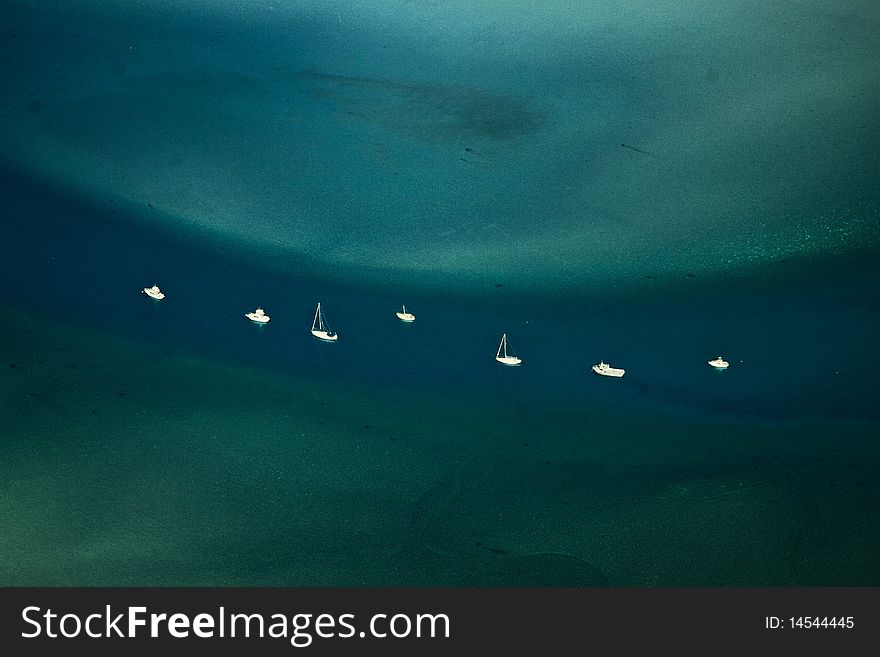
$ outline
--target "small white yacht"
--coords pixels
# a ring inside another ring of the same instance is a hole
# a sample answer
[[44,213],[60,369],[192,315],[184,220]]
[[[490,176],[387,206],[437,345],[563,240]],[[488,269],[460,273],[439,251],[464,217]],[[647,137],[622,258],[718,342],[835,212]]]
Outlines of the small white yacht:
[[161,300],[165,298],[165,294],[162,292],[158,286],[155,285],[149,288],[143,288],[143,292],[150,297],[157,300]]
[[405,305],[402,306],[402,311],[397,312],[396,315],[401,321],[408,322],[415,322],[415,315],[406,311]]
[[263,308],[256,308],[255,312],[247,313],[246,312],[245,316],[252,321],[260,324],[264,324],[270,322],[270,316],[266,315]]
[[495,360],[498,362],[508,366],[517,366],[522,363],[522,359],[514,355],[513,354],[509,347],[506,333],[502,335],[502,337],[496,355]]
[[323,313],[320,302],[318,302],[311,330],[312,335],[321,340],[330,342],[334,342],[338,340],[338,336],[334,331],[330,330]]
[[716,359],[708,361],[708,364],[713,367],[720,370],[726,369],[729,367],[729,363],[720,356],[719,355]]
[[592,366],[592,370],[596,373],[603,376],[616,377],[618,378],[623,376],[625,372],[625,369],[614,368],[600,360],[600,363]]

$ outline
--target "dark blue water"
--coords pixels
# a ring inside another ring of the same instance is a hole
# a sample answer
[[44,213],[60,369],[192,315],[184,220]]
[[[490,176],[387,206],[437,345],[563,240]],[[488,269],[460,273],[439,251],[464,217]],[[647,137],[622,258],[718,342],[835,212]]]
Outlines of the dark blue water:
[[[637,291],[627,290],[618,297],[586,291],[547,301],[503,286],[480,294],[434,297],[404,285],[377,291],[374,286],[342,285],[312,262],[276,269],[277,254],[240,247],[189,228],[174,233],[150,226],[150,208],[120,208],[109,202],[79,198],[6,167],[0,179],[0,196],[5,218],[0,289],[8,303],[61,320],[220,359],[325,377],[397,385],[483,390],[499,388],[509,394],[589,407],[620,399],[672,405],[685,412],[790,419],[808,415],[877,419],[878,366],[877,331],[880,326],[879,270],[870,259],[857,254],[847,261],[781,263],[738,279],[645,278]],[[337,344],[319,343],[308,332],[318,300],[341,339]],[[492,360],[502,331],[526,363],[510,371]],[[599,379],[588,370],[599,358],[629,371],[622,381]],[[274,318],[268,326],[254,326],[242,316],[259,304]],[[404,302],[418,317],[416,324],[403,325],[392,314]],[[139,291],[156,282],[169,296],[156,304]],[[732,364],[721,374],[705,364],[720,353]]]

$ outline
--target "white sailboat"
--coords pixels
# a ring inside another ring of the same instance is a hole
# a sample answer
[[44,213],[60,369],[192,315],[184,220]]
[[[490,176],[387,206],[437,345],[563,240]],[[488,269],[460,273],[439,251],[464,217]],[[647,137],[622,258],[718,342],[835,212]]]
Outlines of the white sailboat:
[[255,312],[247,313],[246,312],[245,316],[252,321],[256,323],[263,324],[270,322],[270,316],[267,315],[262,308],[256,308]]
[[165,295],[156,284],[149,288],[143,288],[143,293],[147,294],[150,297],[157,300],[161,300],[165,298]]
[[509,348],[506,332],[502,337],[496,355],[495,360],[505,365],[512,366],[519,366],[523,360],[515,356]]
[[318,302],[311,330],[312,335],[321,340],[325,341],[334,342],[338,340],[338,335],[329,328],[322,311],[320,302]]
[[708,361],[708,364],[713,367],[720,370],[726,369],[729,367],[729,363],[720,356],[719,355],[716,359]]
[[396,316],[402,321],[407,322],[414,322],[416,318],[415,319],[415,315],[406,311],[405,305],[402,306],[402,311],[396,312]]
[[623,376],[625,372],[625,369],[614,368],[600,360],[600,363],[592,366],[592,370],[599,375],[619,378]]

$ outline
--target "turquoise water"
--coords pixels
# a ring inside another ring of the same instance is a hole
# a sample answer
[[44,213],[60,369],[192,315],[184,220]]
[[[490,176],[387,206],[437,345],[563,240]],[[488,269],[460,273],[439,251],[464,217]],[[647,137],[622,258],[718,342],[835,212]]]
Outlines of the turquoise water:
[[[760,4],[663,3],[639,11],[610,4],[416,3],[177,4],[173,12],[141,2],[114,9],[84,3],[5,6],[0,111],[0,298],[2,302],[0,581],[5,584],[517,584],[541,585],[876,584],[880,578],[878,509],[878,238],[875,31],[878,10],[868,3],[828,12],[820,2],[772,9]],[[318,299],[341,338],[335,346],[316,342],[307,332]],[[526,364],[502,369],[492,359],[502,331]],[[588,366],[601,358],[628,371],[619,382],[592,376]],[[274,318],[263,328],[242,318],[258,304]],[[155,304],[138,291],[155,282],[169,295]],[[419,319],[404,326],[392,314],[403,302]],[[705,364],[720,352],[732,363],[722,374]]]
[[879,81],[874,37],[880,18],[874,2],[858,2],[830,11],[822,1],[780,8],[757,2],[660,2],[648,7],[556,1],[479,3],[269,3],[255,6],[208,2],[178,2],[174,9],[133,2],[113,9],[100,2],[7,4],[2,151],[17,164],[93,195],[157,209],[152,223],[198,226],[245,243],[326,263],[326,276],[414,283],[433,290],[486,288],[497,282],[552,294],[628,284],[646,274],[733,272],[786,257],[824,255],[877,246],[877,120],[872,110]]

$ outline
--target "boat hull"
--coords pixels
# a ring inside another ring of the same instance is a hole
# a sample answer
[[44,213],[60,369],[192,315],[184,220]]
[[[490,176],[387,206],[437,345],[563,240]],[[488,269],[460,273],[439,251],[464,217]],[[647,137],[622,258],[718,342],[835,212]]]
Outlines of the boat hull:
[[592,369],[597,375],[603,376],[617,378],[623,377],[625,370],[616,368],[609,368],[611,367],[602,368],[597,365],[593,365]]
[[151,298],[157,300],[161,300],[165,298],[165,294],[161,292],[154,292],[148,288],[144,288],[142,292]]
[[729,364],[725,361],[718,362],[716,361],[709,361],[708,364],[714,368],[719,370],[723,370],[729,368]]
[[326,331],[312,330],[312,335],[320,340],[328,342],[336,342],[338,339],[338,335],[334,333],[332,334]]
[[522,361],[520,358],[511,356],[504,357],[498,356],[495,360],[500,363],[504,365],[511,366],[516,366],[521,365]]
[[249,320],[255,323],[262,324],[268,323],[270,321],[270,317],[265,315],[257,315],[253,313],[249,313],[245,315]]
[[396,312],[396,317],[404,322],[414,322],[416,318],[413,314],[409,313]]

